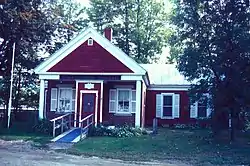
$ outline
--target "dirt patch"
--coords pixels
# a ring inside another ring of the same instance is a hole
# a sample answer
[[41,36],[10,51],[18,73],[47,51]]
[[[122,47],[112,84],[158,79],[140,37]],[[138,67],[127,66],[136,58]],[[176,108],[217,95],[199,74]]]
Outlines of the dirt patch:
[[69,155],[61,153],[58,153],[54,151],[50,150],[39,149],[33,146],[32,142],[28,142],[20,140],[18,141],[8,141],[0,140],[0,155],[1,165],[6,166],[15,166],[19,165],[26,166],[45,166],[49,165],[58,166],[73,166],[77,165],[94,166],[123,166],[127,165],[132,166],[137,166],[141,165],[148,166],[187,166],[187,165],[176,161],[154,162],[126,162],[121,160],[105,159],[94,157],[88,157]]

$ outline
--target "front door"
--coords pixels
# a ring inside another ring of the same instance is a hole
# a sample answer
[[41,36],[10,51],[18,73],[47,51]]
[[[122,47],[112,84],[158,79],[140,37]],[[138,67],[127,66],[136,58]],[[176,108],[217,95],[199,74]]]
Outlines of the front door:
[[95,93],[82,93],[81,96],[81,118],[79,119],[82,119],[86,117],[91,114],[94,114],[95,117],[96,104],[97,98],[97,94]]

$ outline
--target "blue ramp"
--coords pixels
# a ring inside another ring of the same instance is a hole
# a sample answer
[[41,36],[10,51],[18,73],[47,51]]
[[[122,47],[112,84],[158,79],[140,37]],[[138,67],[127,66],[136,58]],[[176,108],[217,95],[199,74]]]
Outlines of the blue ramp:
[[[76,142],[80,141],[81,129],[79,128],[74,128],[70,130],[61,134],[52,140],[53,142],[68,143]],[[82,132],[82,136],[83,138],[86,137],[87,131],[87,129]]]

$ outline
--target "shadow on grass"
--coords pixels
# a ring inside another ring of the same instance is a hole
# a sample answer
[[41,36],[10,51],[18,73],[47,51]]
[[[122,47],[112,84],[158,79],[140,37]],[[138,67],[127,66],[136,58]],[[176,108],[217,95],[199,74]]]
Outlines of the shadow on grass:
[[0,139],[7,141],[21,140],[26,141],[32,141],[33,143],[32,145],[36,147],[43,148],[47,148],[47,144],[52,138],[51,136],[34,133],[31,128],[33,126],[27,126],[27,124],[25,123],[15,123],[15,124],[11,126],[12,127],[8,129],[3,127],[0,127]]
[[138,137],[125,138],[103,137],[90,137],[76,144],[72,148],[63,151],[65,152],[76,155],[95,156],[107,158],[111,158],[136,161],[165,160],[178,160],[197,165],[204,165],[208,164],[217,165],[238,165],[249,164],[250,160],[249,156],[250,152],[250,145],[248,144],[237,143],[230,144],[226,141],[221,141],[213,139],[209,130],[177,130],[161,129],[158,135],[155,136],[149,135]]

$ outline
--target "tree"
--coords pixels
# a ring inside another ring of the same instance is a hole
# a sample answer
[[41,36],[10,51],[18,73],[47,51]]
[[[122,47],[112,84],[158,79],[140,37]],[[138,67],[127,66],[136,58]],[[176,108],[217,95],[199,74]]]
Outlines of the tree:
[[112,0],[91,0],[90,3],[91,7],[88,9],[88,14],[90,22],[98,29],[96,30],[102,31],[106,27],[112,27],[114,32],[114,43],[119,47],[127,54],[135,59],[138,63],[146,63],[154,61],[158,59],[157,55],[161,54],[163,46],[166,46],[166,42],[169,35],[168,27],[166,29],[166,24],[168,19],[163,2],[157,2],[154,0]]
[[80,4],[80,3],[75,0],[55,0],[48,4],[48,5],[52,14],[53,19],[57,27],[54,33],[54,38],[53,42],[48,45],[46,50],[51,54],[53,53],[67,43],[78,33],[84,28],[87,26],[86,12],[86,8]]
[[[212,101],[214,108],[213,116],[223,111],[227,111],[232,118],[232,122],[231,139],[234,140],[234,131],[236,124],[236,120],[240,113],[245,111],[249,107],[250,91],[250,76],[249,72],[250,60],[250,34],[249,30],[250,26],[249,22],[250,14],[249,2],[238,0],[228,0],[224,1],[216,0],[204,0],[200,1],[196,0],[187,0],[181,1],[177,0],[175,3],[175,7],[174,14],[172,18],[172,22],[175,27],[174,29],[175,33],[172,37],[172,43],[177,45],[179,49],[177,62],[179,71],[191,81],[196,81],[196,82],[191,89],[192,94],[198,98],[201,92],[209,92],[212,96]],[[218,125],[220,122],[216,121]]]
[[[45,5],[45,1],[35,0],[26,1],[20,0],[9,0],[6,4],[2,5],[0,9],[0,37],[2,42],[0,44],[0,66],[2,73],[3,71],[4,79],[2,80],[1,99],[2,97],[3,104],[8,105],[10,82],[10,75],[11,69],[13,44],[16,43],[15,58],[15,70],[16,82],[20,82],[21,75],[17,73],[24,71],[22,70],[28,71],[34,68],[38,63],[37,53],[40,45],[47,44],[51,39],[52,35],[55,30],[55,27],[51,19],[50,15],[46,15],[47,9]],[[13,95],[17,97],[14,103],[18,103],[18,97],[20,93],[20,85],[19,88]]]
[[0,42],[0,66],[5,78],[1,82],[1,104],[8,105],[9,93],[9,86],[12,55],[12,49],[13,43],[16,43],[15,62],[13,100],[13,104],[16,110],[23,104],[33,107],[37,107],[38,99],[37,76],[33,74],[32,70],[45,58],[45,54],[52,53],[66,43],[81,29],[87,25],[84,16],[84,8],[74,0],[67,1],[65,0],[48,1],[46,0],[42,1],[38,0],[25,1],[21,0],[13,1],[10,0],[0,8],[0,38],[2,42]]

